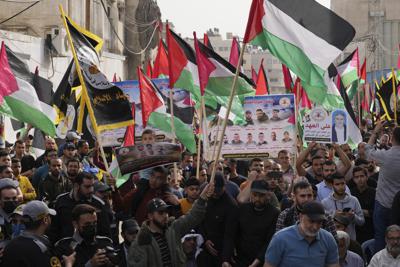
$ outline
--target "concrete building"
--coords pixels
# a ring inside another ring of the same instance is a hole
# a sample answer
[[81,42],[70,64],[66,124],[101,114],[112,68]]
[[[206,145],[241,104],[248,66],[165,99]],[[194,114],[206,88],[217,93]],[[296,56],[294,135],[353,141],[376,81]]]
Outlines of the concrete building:
[[[151,51],[157,44],[159,36],[156,29],[161,17],[160,11],[155,0],[42,0],[37,2],[23,1],[0,1],[0,17],[2,22],[0,26],[0,42],[4,41],[20,58],[24,59],[32,72],[38,67],[40,75],[53,82],[53,89],[56,89],[66,70],[69,63],[72,59],[72,55],[58,7],[61,3],[65,13],[81,26],[100,36],[105,41],[100,54],[100,68],[107,77],[112,80],[114,73],[123,80],[136,78],[136,67],[149,58]],[[7,118],[5,123],[7,141],[15,141],[15,136]],[[17,14],[31,5],[33,5],[22,13]]]
[[360,54],[361,58],[367,57],[367,71],[380,70],[395,67],[397,66],[398,48],[400,41],[400,0],[331,0],[331,9],[339,15],[351,23],[356,28],[356,35],[354,41],[346,52],[349,52],[357,44],[361,47]]
[[[33,71],[37,65],[41,75],[51,80],[56,88],[72,57],[65,31],[60,15],[58,5],[62,5],[66,14],[80,25],[101,37],[105,41],[100,55],[101,65],[102,70],[110,80],[116,72],[121,79],[136,78],[136,66],[146,61],[150,54],[150,50],[157,45],[158,35],[154,29],[158,25],[161,15],[159,9],[155,1],[151,0],[43,0],[24,12],[0,25],[0,41],[4,41],[14,51],[25,60]],[[23,3],[22,1],[0,1],[0,18],[8,18],[29,6],[32,2]]]

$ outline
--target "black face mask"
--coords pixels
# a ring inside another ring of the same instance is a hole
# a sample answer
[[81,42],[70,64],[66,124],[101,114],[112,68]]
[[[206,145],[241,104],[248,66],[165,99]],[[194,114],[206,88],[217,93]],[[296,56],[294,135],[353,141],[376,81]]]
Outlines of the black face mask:
[[3,210],[8,214],[12,213],[18,205],[18,202],[16,201],[4,201],[3,204],[4,205]]
[[97,229],[96,230],[96,225],[88,225],[83,227],[82,231],[79,232],[79,233],[84,240],[90,242],[92,242],[94,239],[96,235]]

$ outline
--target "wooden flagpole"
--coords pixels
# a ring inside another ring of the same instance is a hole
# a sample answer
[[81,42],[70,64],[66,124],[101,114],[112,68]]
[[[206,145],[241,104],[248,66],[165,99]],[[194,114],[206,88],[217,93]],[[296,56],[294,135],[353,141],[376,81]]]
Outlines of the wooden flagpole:
[[237,82],[240,72],[240,68],[243,58],[246,45],[244,42],[241,48],[238,64],[236,67],[236,72],[233,80],[230,97],[228,103],[227,109],[223,123],[222,131],[221,132],[215,158],[214,159],[214,165],[212,170],[212,174],[210,180],[211,183],[214,182],[215,175],[216,173],[216,169],[217,163],[220,157],[223,142],[223,138],[226,130],[227,124],[231,110],[234,96],[235,96],[236,92],[236,88]]
[[204,98],[205,97],[201,96],[201,103],[200,112],[198,113],[199,119],[199,129],[198,140],[197,157],[196,176],[198,180],[199,178],[200,167],[201,157],[201,139],[200,137],[204,136],[203,119],[203,113],[202,106],[204,103]]
[[88,109],[89,116],[91,120],[92,124],[99,146],[104,163],[107,172],[109,172],[109,168],[108,164],[103,147],[101,144],[100,135],[92,106],[91,106],[86,86],[82,73],[78,58],[73,43],[69,28],[67,24],[65,14],[62,6],[60,3],[59,8],[60,12],[62,16],[63,23],[67,33],[67,36],[71,50],[72,51],[75,64],[77,73],[81,84],[82,90],[82,96]]
[[393,91],[394,107],[394,117],[396,127],[398,125],[397,120],[397,97],[396,82],[396,78],[395,73],[393,67],[392,69],[392,73],[393,79],[392,77],[393,83],[392,81]]

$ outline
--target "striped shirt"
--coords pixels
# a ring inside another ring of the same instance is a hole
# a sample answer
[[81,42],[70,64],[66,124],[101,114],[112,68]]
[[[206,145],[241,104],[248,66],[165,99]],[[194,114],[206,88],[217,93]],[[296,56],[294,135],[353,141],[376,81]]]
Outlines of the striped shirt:
[[172,262],[170,253],[167,241],[164,234],[154,232],[152,233],[160,249],[161,258],[163,265],[163,267],[172,267]]

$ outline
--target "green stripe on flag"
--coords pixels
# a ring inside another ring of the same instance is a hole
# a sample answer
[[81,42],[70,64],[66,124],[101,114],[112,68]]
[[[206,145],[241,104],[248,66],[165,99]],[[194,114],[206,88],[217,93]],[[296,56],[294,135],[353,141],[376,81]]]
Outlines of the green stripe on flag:
[[[196,151],[196,144],[193,131],[189,126],[184,123],[178,118],[174,117],[175,134],[177,138],[190,152],[195,153]],[[172,133],[171,118],[170,114],[156,112],[152,112],[148,120],[148,124],[156,128],[168,133]]]
[[0,107],[0,113],[2,113],[17,120],[30,124],[34,127],[39,129],[43,131],[47,134],[51,136],[56,136],[56,131],[55,126],[52,120],[48,116],[38,109],[26,102],[13,97],[11,96],[5,96],[3,103]]
[[264,49],[268,48],[269,51],[279,59],[302,80],[302,84],[310,100],[318,104],[320,104],[324,102],[327,95],[326,92],[326,86],[323,78],[325,71],[318,66],[312,63],[305,53],[301,49],[290,43],[289,43],[282,39],[275,36],[264,29],[262,33],[252,40],[252,45],[260,46]]

